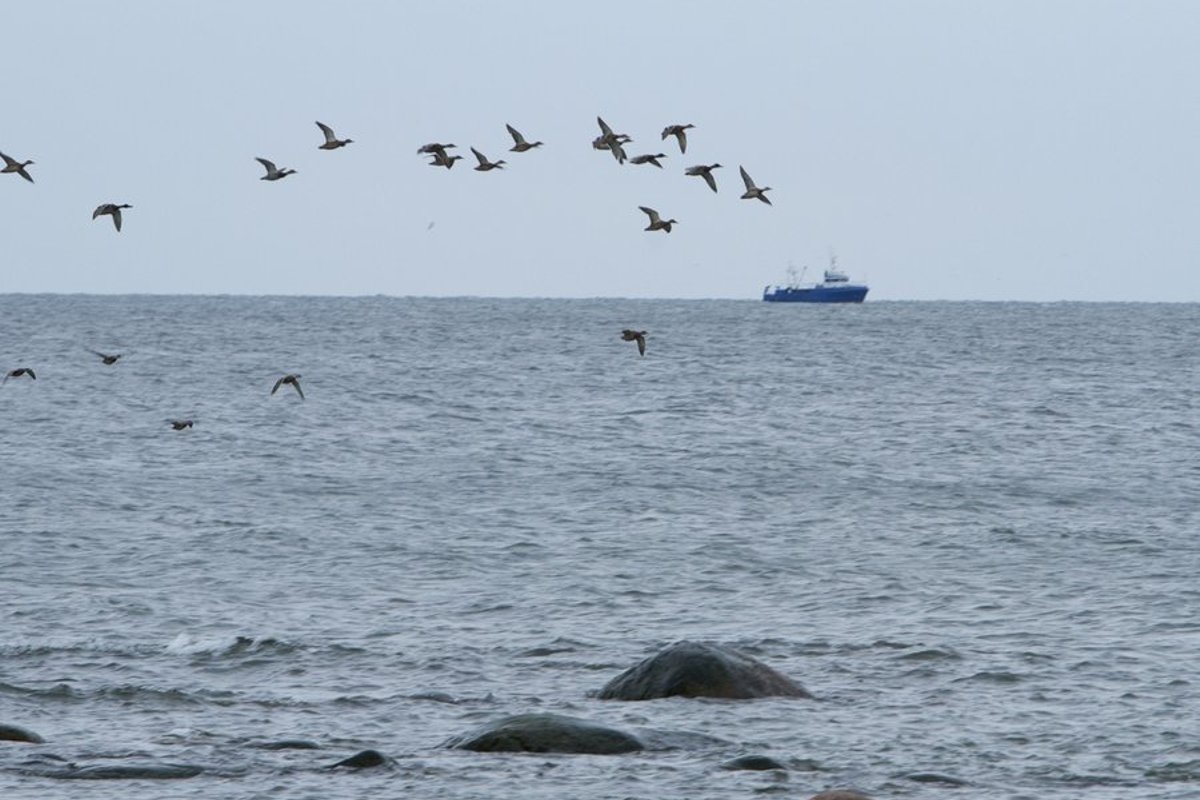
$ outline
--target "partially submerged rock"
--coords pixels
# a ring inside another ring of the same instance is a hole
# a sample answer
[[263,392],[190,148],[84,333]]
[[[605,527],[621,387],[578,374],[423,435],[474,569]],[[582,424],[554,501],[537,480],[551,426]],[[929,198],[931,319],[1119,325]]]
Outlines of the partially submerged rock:
[[598,692],[599,699],[646,700],[672,696],[747,699],[773,696],[807,698],[813,697],[801,685],[756,659],[725,646],[689,641],[682,641],[671,645],[627,670],[610,681]]
[[44,743],[44,738],[33,732],[13,725],[0,724],[0,741],[7,741],[29,743]]
[[387,757],[377,751],[372,749],[368,749],[355,754],[334,764],[329,767],[330,769],[339,768],[362,769],[375,767],[384,765],[388,763]]
[[787,769],[783,764],[767,756],[761,755],[745,755],[720,764],[720,768],[726,770],[745,770],[756,771],[783,770]]
[[553,714],[525,714],[499,719],[465,735],[453,738],[446,743],[447,747],[482,752],[522,752],[545,753],[614,754],[639,751],[645,748],[640,740],[631,734],[581,719]]

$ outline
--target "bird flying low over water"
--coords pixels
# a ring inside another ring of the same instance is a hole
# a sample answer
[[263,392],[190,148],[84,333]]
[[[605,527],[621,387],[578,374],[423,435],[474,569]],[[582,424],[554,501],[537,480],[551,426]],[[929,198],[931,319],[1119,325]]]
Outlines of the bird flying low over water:
[[712,174],[712,170],[722,167],[719,163],[709,165],[698,165],[690,167],[685,170],[685,175],[703,177],[706,182],[715,194],[717,191],[717,186],[714,178]]
[[35,163],[31,159],[23,162],[19,162],[4,153],[0,152],[0,157],[4,162],[4,167],[0,169],[0,173],[15,173],[32,183],[34,182],[32,178],[24,168]]
[[772,187],[757,187],[750,176],[743,167],[739,166],[740,172],[746,188],[740,199],[758,199],[770,206],[771,202],[765,195],[765,192],[769,191]]
[[300,374],[287,374],[278,379],[275,383],[271,391],[272,396],[283,385],[291,385],[303,400],[305,398],[299,382]]
[[105,215],[110,215],[116,230],[120,232],[122,225],[122,209],[128,209],[133,207],[128,204],[120,204],[106,203],[100,205],[94,210],[92,218],[94,221],[98,216]]
[[661,137],[664,141],[669,136],[674,135],[677,140],[681,154],[686,152],[687,143],[686,130],[696,127],[691,124],[677,124],[665,127],[662,132]]
[[649,163],[661,169],[663,168],[658,159],[667,157],[666,155],[661,153],[656,154],[645,154],[636,156],[630,159],[630,164],[639,165]]
[[662,230],[670,234],[672,225],[679,223],[674,219],[662,220],[658,212],[654,209],[643,206],[639,206],[640,210],[649,216],[649,225],[643,230],[650,231]]
[[473,147],[470,147],[471,151],[475,156],[479,163],[474,169],[477,171],[489,171],[495,169],[502,169],[505,163],[504,159],[493,162],[489,161],[485,156]]
[[530,143],[525,140],[521,133],[512,126],[506,123],[507,130],[514,140],[514,146],[510,148],[510,151],[517,152],[525,152],[529,150],[544,145],[541,141]]
[[260,180],[275,181],[286,177],[296,172],[294,169],[286,168],[279,170],[273,162],[257,156],[256,159],[266,170],[266,174],[260,177]]
[[99,357],[104,365],[113,365],[123,356],[120,354],[105,354],[98,351],[92,350],[89,347],[88,351]]
[[193,427],[194,423],[191,419],[185,420],[168,420],[168,424],[170,424],[173,430],[178,431]]
[[27,367],[20,367],[12,370],[8,372],[0,383],[6,382],[11,378],[18,378],[23,376],[27,376],[31,379],[36,380],[36,376],[33,370]]
[[330,150],[339,148],[353,142],[352,138],[341,140],[337,139],[332,128],[316,120],[316,124],[324,134],[325,140],[324,144],[319,145],[319,149]]
[[602,135],[593,140],[593,148],[601,150],[609,150],[617,161],[622,164],[628,159],[622,145],[634,140],[626,134],[616,134],[604,120],[598,116],[597,120]]
[[622,341],[636,341],[640,355],[644,356],[646,348],[646,331],[638,331],[630,329],[624,329],[621,334]]

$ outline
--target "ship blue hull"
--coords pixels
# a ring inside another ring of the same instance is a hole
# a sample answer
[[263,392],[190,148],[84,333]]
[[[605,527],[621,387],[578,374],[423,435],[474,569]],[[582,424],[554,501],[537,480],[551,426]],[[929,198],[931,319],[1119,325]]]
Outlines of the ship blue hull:
[[838,286],[820,286],[801,288],[778,287],[765,290],[763,296],[763,300],[769,302],[847,303],[862,303],[868,292],[868,287],[864,285],[840,285]]

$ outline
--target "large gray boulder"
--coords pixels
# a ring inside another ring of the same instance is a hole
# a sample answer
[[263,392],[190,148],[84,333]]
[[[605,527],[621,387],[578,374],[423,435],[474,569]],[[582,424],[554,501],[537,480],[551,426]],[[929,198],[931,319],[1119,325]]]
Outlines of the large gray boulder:
[[638,738],[630,734],[581,719],[551,714],[525,714],[500,719],[462,736],[456,737],[446,742],[446,747],[482,752],[523,752],[546,753],[614,754],[641,751],[644,746]]
[[801,685],[763,663],[731,648],[702,642],[682,641],[671,645],[627,670],[607,683],[598,694],[599,699],[646,700],[672,696],[747,699],[774,696],[805,698],[813,697]]

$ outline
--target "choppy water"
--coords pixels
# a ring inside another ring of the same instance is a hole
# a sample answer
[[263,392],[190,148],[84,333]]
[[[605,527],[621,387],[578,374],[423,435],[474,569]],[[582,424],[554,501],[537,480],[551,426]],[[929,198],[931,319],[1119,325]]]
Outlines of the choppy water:
[[[1196,387],[1200,306],[870,303],[854,307],[795,307],[746,302],[0,296],[0,367],[34,366],[38,380],[12,379],[0,388],[0,721],[40,732],[45,745],[0,743],[0,797],[58,800],[113,790],[125,798],[722,798],[770,795],[804,798],[821,789],[849,785],[881,798],[1189,798],[1200,795],[1200,611]],[[685,637],[738,646],[803,683],[819,700],[599,702],[588,694],[655,649]],[[698,734],[676,748],[623,756],[487,755],[444,750],[441,743],[494,717],[549,710],[629,729]],[[89,783],[58,778],[66,761],[83,767],[181,763],[203,770],[187,780]],[[320,768],[367,747],[396,759],[395,768],[351,773]],[[769,755],[793,767],[787,774],[719,771],[721,761],[750,752]],[[283,372],[300,372],[307,399],[269,388]],[[650,330],[647,356],[616,336],[623,326]],[[108,368],[84,348],[127,353]],[[195,429],[174,433],[165,419],[194,418]],[[301,739],[317,749],[275,748]]]

